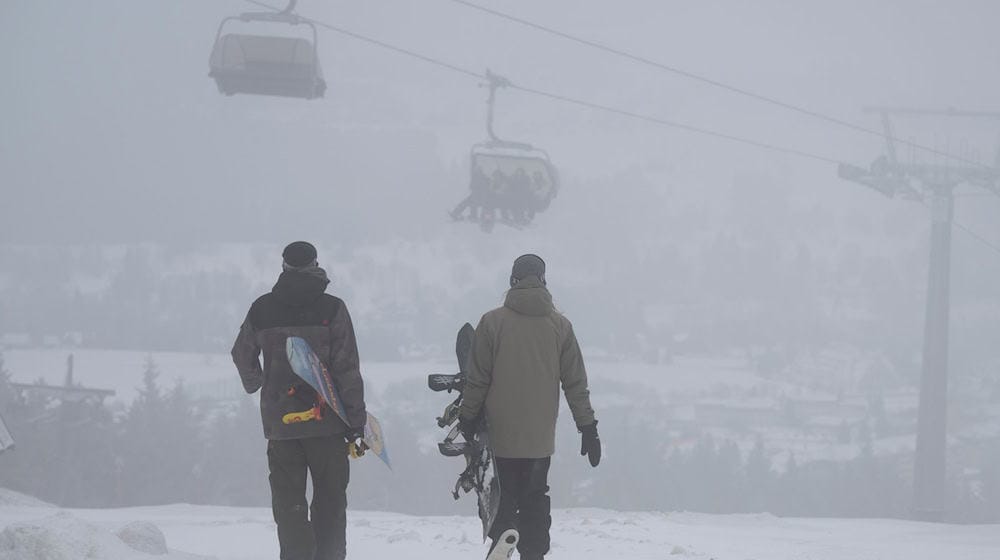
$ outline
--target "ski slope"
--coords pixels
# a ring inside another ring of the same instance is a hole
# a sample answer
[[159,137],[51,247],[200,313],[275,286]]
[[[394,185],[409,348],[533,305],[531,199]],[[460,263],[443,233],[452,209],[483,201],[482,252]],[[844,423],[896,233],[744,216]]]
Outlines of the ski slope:
[[[995,526],[936,525],[894,520],[781,519],[768,515],[711,515],[684,513],[630,513],[588,509],[554,511],[553,548],[548,558],[555,560],[663,560],[667,558],[717,560],[994,560],[1000,557],[1000,530]],[[279,556],[271,512],[265,508],[237,508],[182,505],[102,510],[64,510],[23,499],[3,499],[0,493],[0,560],[188,560],[212,558],[220,560],[273,560]],[[350,511],[348,541],[349,558],[372,560],[467,560],[484,557],[478,519],[471,517],[417,517],[388,513]],[[124,526],[137,521],[152,523],[162,531],[170,551],[163,555],[153,555],[131,549],[113,534]]]

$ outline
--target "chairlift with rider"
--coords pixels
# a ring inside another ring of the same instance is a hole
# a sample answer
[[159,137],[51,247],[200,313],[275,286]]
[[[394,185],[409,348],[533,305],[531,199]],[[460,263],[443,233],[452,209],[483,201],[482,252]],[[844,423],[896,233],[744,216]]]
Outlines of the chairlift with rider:
[[475,144],[470,151],[470,194],[451,211],[452,219],[479,222],[483,231],[491,231],[496,221],[518,228],[528,225],[537,214],[546,210],[559,191],[559,175],[545,151],[526,143],[508,141],[498,138],[493,129],[496,90],[511,85],[508,80],[487,70],[490,92],[488,100],[487,129],[489,140]]

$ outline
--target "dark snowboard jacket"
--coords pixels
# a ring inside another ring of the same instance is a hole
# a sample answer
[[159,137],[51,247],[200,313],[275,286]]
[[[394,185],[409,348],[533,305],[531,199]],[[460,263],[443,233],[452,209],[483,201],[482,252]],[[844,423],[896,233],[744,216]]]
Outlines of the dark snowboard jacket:
[[[246,391],[251,394],[261,389],[260,403],[264,434],[267,439],[294,439],[345,434],[349,427],[329,407],[324,407],[322,420],[288,424],[282,422],[283,415],[308,410],[318,401],[316,391],[293,372],[286,355],[286,339],[293,335],[306,340],[326,366],[341,397],[351,428],[364,427],[367,417],[355,333],[346,305],[342,300],[324,292],[329,281],[324,276],[292,271],[282,273],[271,292],[260,297],[252,304],[232,349],[232,356]],[[259,357],[263,352],[263,367]]]

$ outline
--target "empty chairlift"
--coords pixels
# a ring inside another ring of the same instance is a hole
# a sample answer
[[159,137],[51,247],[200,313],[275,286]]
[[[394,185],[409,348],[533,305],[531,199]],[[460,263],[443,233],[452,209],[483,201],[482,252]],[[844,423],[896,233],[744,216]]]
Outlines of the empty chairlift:
[[[210,59],[210,76],[215,80],[220,92],[226,95],[233,95],[238,93],[312,99],[324,96],[326,86],[317,54],[317,33],[314,24],[292,13],[296,1],[292,0],[283,12],[247,13],[224,19],[220,24]],[[303,26],[311,30],[311,38],[286,35],[269,35],[227,32],[237,21],[245,24],[264,23],[287,31],[289,26]]]

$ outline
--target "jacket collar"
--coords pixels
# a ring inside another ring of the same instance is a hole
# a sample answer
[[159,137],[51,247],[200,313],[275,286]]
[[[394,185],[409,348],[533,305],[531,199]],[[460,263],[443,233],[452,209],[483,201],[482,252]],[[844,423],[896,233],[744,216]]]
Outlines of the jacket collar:
[[288,271],[282,272],[272,290],[272,294],[283,304],[294,306],[301,306],[309,304],[317,300],[326,290],[329,280],[322,268],[317,267],[309,271]]
[[520,314],[531,316],[543,316],[550,315],[554,310],[552,297],[545,285],[537,278],[532,275],[521,280],[507,292],[504,306]]

